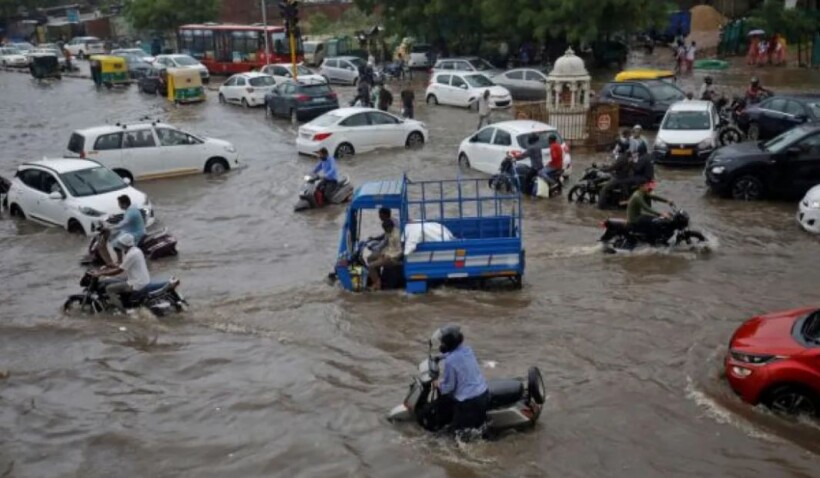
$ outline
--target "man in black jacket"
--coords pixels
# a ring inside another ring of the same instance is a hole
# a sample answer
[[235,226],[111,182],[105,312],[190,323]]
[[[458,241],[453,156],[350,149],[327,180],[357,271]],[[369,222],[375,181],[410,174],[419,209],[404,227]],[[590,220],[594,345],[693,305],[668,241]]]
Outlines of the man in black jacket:
[[609,199],[613,190],[619,187],[628,190],[632,182],[631,174],[632,166],[628,152],[624,151],[618,155],[613,163],[608,166],[603,167],[602,171],[608,172],[612,174],[612,179],[605,184],[599,193],[598,206],[601,209],[607,209],[609,206]]
[[632,174],[631,179],[632,185],[640,185],[654,180],[654,165],[651,157],[648,153],[647,147],[645,143],[638,145],[637,158],[632,168]]

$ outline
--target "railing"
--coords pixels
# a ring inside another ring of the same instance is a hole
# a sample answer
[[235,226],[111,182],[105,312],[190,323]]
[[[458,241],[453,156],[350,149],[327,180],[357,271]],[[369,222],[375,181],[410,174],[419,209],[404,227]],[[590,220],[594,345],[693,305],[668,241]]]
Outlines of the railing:
[[527,119],[547,123],[556,128],[563,138],[569,141],[573,145],[580,145],[589,147],[597,150],[609,148],[618,140],[619,106],[614,104],[594,104],[588,109],[579,105],[573,108],[567,107],[555,110],[548,109],[545,100],[536,102],[515,102],[513,106],[513,114],[516,119]]

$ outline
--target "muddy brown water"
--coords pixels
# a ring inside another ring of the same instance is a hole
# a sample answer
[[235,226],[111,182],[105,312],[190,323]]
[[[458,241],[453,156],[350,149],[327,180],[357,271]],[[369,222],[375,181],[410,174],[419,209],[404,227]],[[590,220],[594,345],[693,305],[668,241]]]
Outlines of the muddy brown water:
[[[59,309],[64,299],[78,289],[85,238],[3,218],[0,222],[0,369],[10,372],[0,383],[0,477],[128,476],[469,477],[524,476],[599,477],[641,476],[808,477],[820,475],[820,430],[814,423],[785,421],[739,402],[721,378],[721,363],[731,331],[752,314],[818,302],[818,240],[800,231],[794,219],[796,204],[776,202],[745,204],[708,196],[699,170],[659,169],[659,193],[674,199],[712,240],[711,250],[604,256],[597,247],[598,224],[608,213],[558,200],[525,203],[526,277],[521,291],[475,291],[444,288],[416,298],[398,292],[353,295],[323,281],[335,257],[343,213],[340,207],[298,215],[291,212],[300,178],[314,163],[295,154],[295,129],[285,120],[266,120],[262,111],[219,105],[212,91],[207,103],[179,108],[135,91],[96,91],[87,79],[35,84],[25,75],[2,73],[0,77],[0,174],[9,175],[20,162],[61,154],[73,129],[149,116],[234,142],[248,168],[215,179],[202,176],[137,184],[151,197],[161,222],[180,238],[180,257],[150,264],[153,277],[179,276],[192,308],[184,316],[160,322],[148,317],[65,317]],[[387,424],[383,414],[401,399],[428,337],[439,324],[460,322],[491,377],[521,375],[531,363],[542,367],[549,400],[536,428],[463,448],[410,427]],[[408,174],[416,180],[455,176],[456,146],[474,127],[477,117],[463,110],[419,105],[417,114],[430,128],[431,142],[419,151],[394,150],[362,155],[340,165],[357,182]],[[816,74],[781,69],[771,72],[771,86],[800,89],[816,83]],[[749,72],[734,69],[720,74],[718,81],[742,87]],[[574,155],[576,176],[599,155]],[[350,88],[339,88],[344,100],[353,96]],[[694,88],[701,74],[683,80]]]

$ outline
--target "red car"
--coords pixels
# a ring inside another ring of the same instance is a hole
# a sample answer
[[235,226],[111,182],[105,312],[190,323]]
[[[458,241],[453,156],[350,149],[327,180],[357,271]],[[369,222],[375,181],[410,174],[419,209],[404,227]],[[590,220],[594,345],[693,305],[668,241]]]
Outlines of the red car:
[[731,387],[744,400],[752,404],[763,403],[775,411],[791,414],[802,414],[820,417],[820,309],[815,307],[768,314],[752,318],[740,326],[732,336],[725,362],[725,373]]

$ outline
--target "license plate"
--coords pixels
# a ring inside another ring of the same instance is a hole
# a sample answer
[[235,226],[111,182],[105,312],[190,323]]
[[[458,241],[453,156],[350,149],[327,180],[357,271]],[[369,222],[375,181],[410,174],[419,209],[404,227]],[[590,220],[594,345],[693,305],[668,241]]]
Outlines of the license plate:
[[678,156],[682,156],[691,155],[693,151],[692,149],[672,149],[671,151],[671,155]]
[[312,101],[314,103],[318,103],[324,101],[324,99],[320,97],[316,97],[318,98],[312,98],[311,102]]

